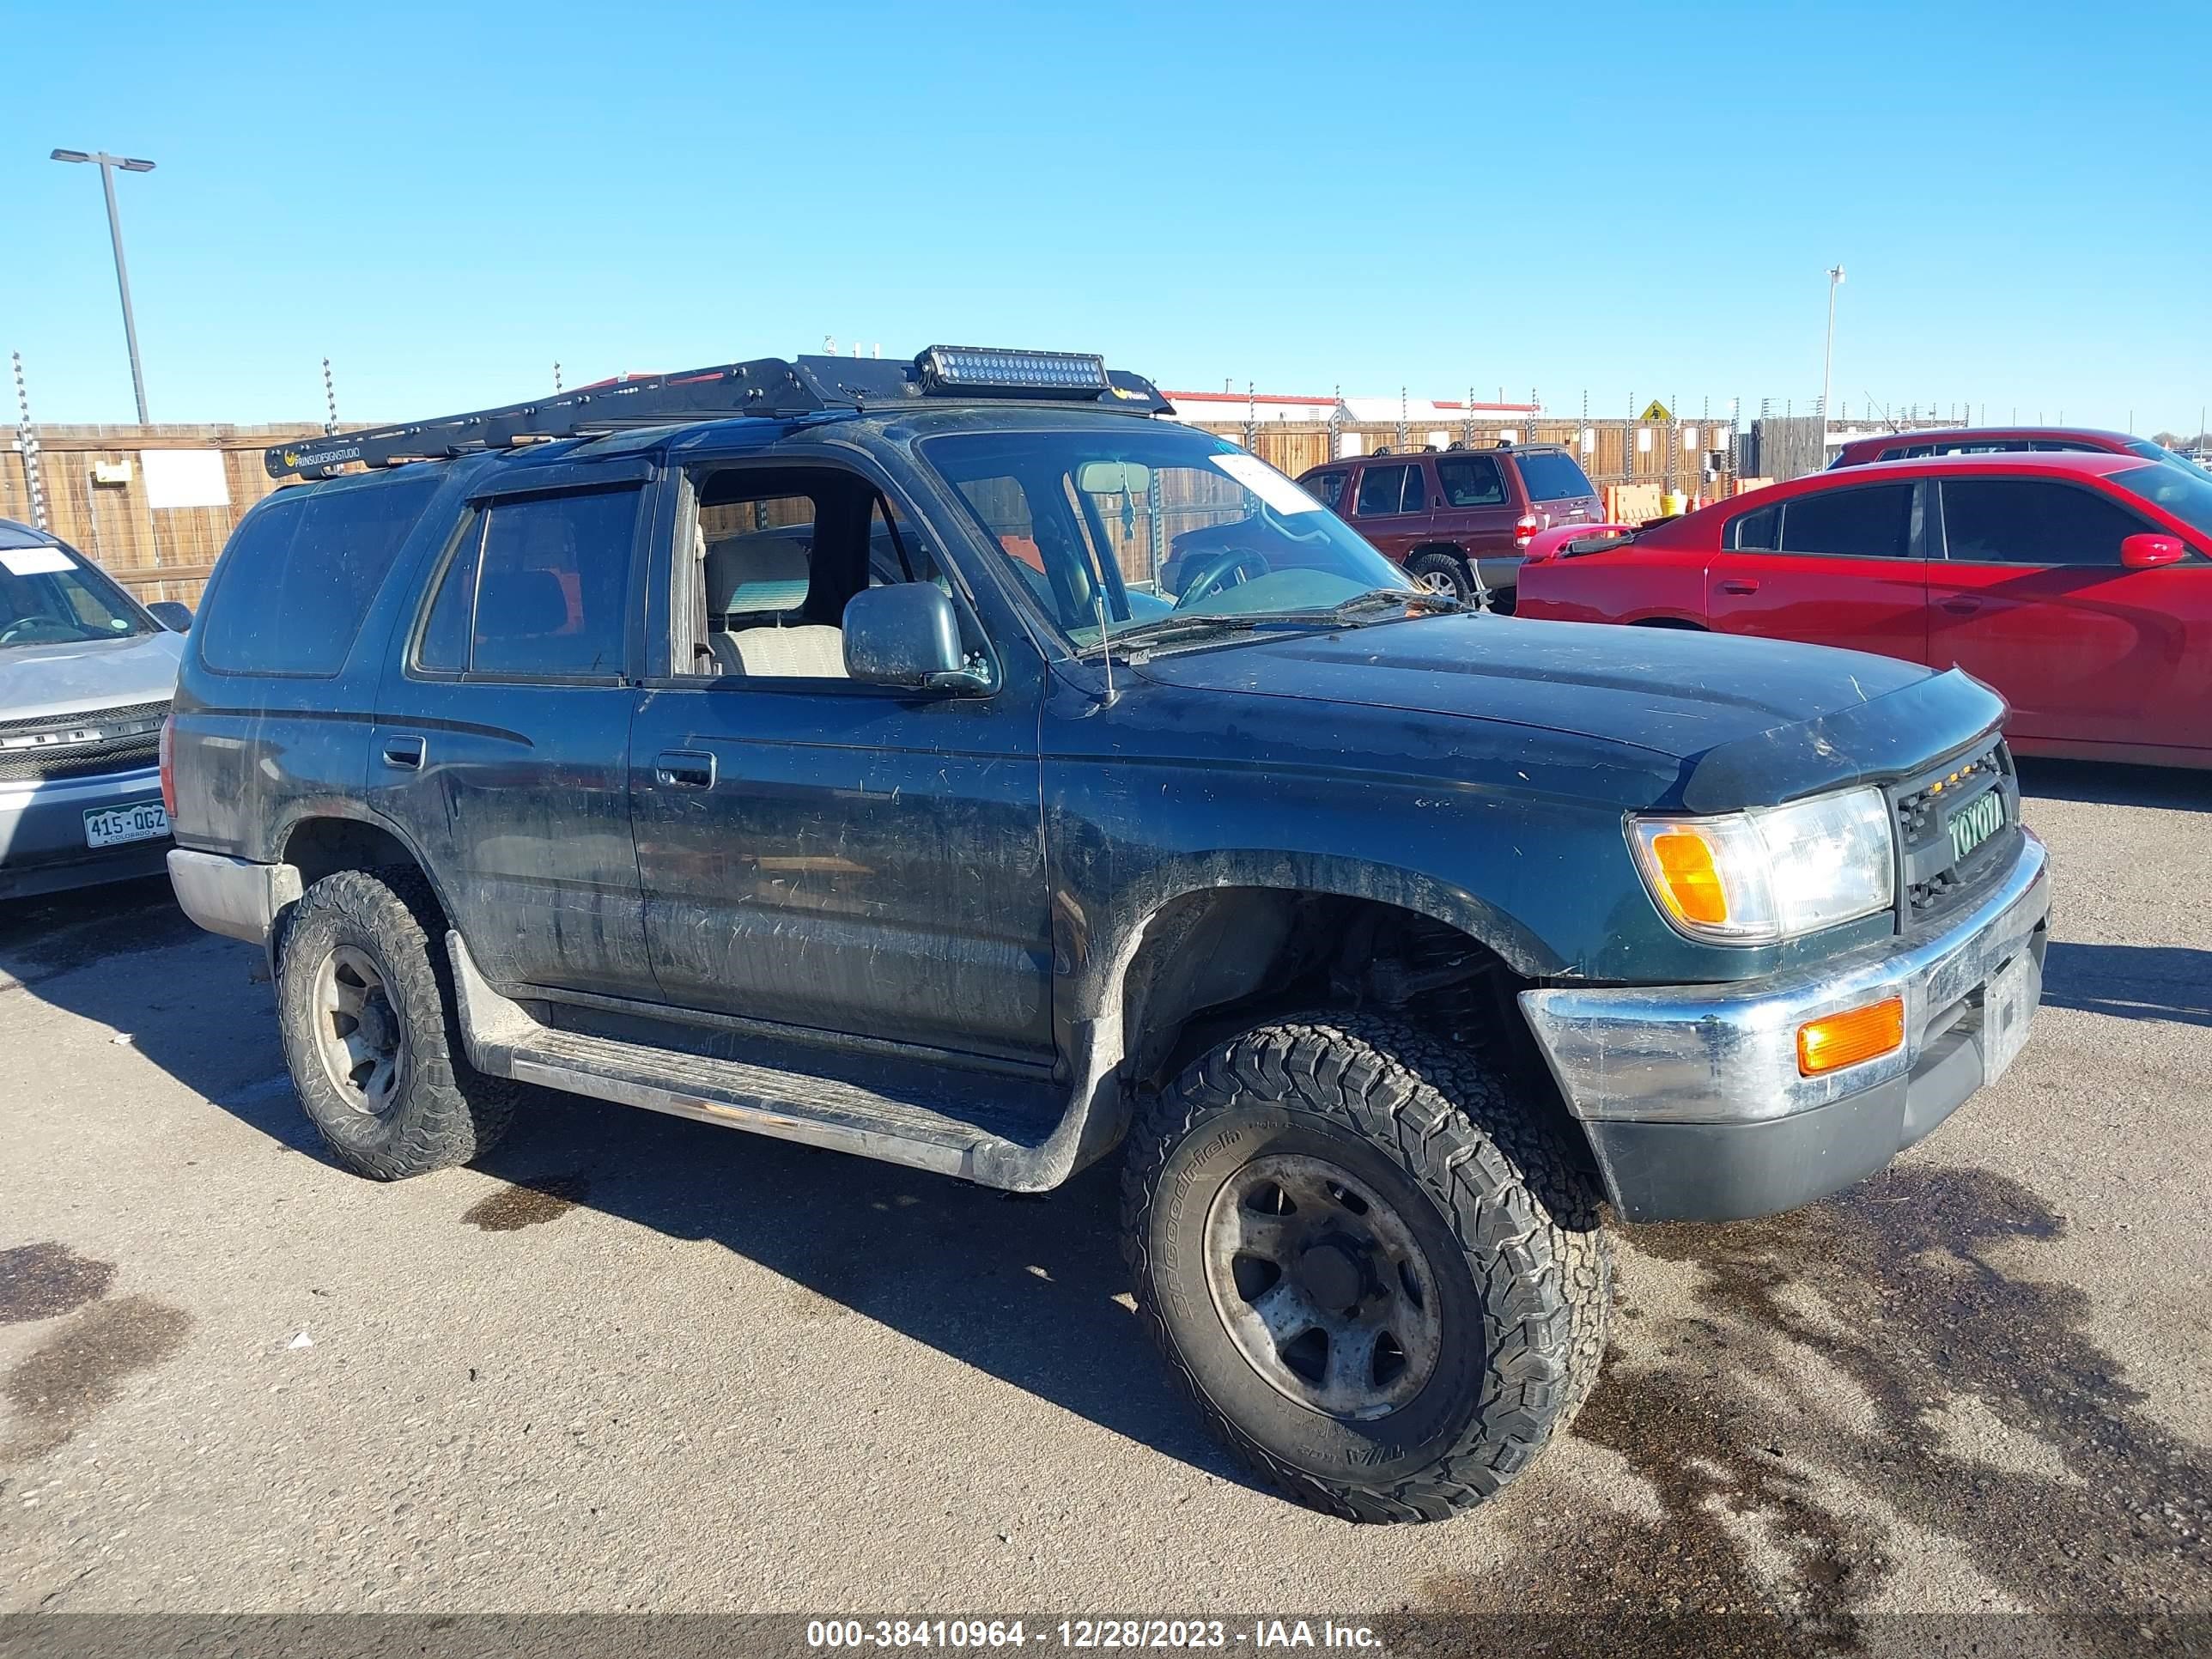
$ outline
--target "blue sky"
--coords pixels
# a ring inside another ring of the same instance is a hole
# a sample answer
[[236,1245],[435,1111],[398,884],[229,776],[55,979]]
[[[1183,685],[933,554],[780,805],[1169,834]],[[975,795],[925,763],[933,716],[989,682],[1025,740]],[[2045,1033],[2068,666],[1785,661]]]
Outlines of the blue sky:
[[1826,267],[1841,259],[1835,396],[1854,412],[1864,398],[2191,432],[2212,392],[2212,11],[2150,3],[2102,15],[2027,4],[1344,6],[584,5],[108,8],[15,0],[0,9],[8,88],[0,99],[0,348],[23,350],[39,419],[130,420],[131,398],[96,173],[46,160],[54,146],[151,156],[159,170],[117,180],[154,417],[277,421],[319,415],[326,354],[346,418],[401,418],[490,404],[604,374],[818,349],[825,333],[906,356],[932,341],[1094,349],[1172,386],[1454,396],[1468,386],[1610,415],[1651,398],[1811,403],[1820,388]]

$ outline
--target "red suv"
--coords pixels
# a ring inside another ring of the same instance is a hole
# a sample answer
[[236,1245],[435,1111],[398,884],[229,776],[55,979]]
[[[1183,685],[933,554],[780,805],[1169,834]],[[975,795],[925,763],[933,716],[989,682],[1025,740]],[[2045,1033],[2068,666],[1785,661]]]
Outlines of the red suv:
[[1960,665],[2003,694],[2012,706],[2007,732],[2023,751],[2212,768],[2212,479],[2191,467],[2102,452],[2027,452],[1887,462],[1828,471],[1725,501],[1625,538],[1577,544],[1523,567],[1519,609],[1522,617],[1707,629],[1853,647],[1944,668]]
[[1598,522],[1605,515],[1594,488],[1573,457],[1558,446],[1380,453],[1330,463],[1303,474],[1298,482],[1426,586],[1467,600],[1486,587],[1495,611],[1513,611],[1519,571],[1532,537],[1553,526]]

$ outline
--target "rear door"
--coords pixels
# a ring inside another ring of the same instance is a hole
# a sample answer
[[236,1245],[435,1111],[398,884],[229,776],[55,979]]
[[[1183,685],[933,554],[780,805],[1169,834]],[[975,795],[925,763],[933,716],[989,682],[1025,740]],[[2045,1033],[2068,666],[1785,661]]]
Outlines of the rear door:
[[2150,569],[2128,569],[2120,562],[2120,542],[2129,534],[2171,533],[2113,495],[2072,481],[2002,476],[1945,478],[1941,486],[1942,561],[1930,562],[1931,662],[1965,668],[2002,692],[2014,708],[2009,729],[2019,736],[2064,742],[2212,748],[2212,565],[2198,552],[2182,563]]
[[1405,562],[1413,549],[1427,538],[1431,520],[1430,489],[1425,471],[1418,457],[1371,459],[1363,464],[1353,489],[1347,492],[1352,498],[1352,523],[1376,548],[1400,563]]
[[1716,630],[1821,643],[1924,662],[1928,647],[1923,485],[1917,480],[1811,490],[1737,515],[1723,526],[1723,544],[1708,570],[1708,617]]
[[628,742],[635,691],[630,678],[637,558],[650,513],[651,465],[636,462],[621,477],[613,466],[537,469],[533,489],[472,501],[441,558],[384,683],[369,744],[368,800],[426,851],[450,912],[486,975],[500,984],[653,995],[629,799]]

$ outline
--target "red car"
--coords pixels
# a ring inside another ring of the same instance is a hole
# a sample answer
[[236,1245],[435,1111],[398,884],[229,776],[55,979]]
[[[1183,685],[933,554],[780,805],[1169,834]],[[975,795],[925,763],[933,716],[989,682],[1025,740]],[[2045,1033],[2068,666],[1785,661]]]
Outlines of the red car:
[[1887,460],[1933,458],[1966,454],[2031,452],[2104,452],[2191,465],[2194,463],[2152,441],[2125,434],[2097,429],[2035,427],[2032,428],[1983,428],[1900,432],[1852,440],[1844,444],[1829,465],[1831,469]]
[[1522,617],[1710,629],[1810,641],[1966,670],[1998,690],[2013,706],[2007,732],[2025,752],[2212,768],[2212,480],[2193,468],[2104,452],[2022,453],[1887,462],[1819,473],[1728,501],[1620,539],[1573,541],[1520,573]]

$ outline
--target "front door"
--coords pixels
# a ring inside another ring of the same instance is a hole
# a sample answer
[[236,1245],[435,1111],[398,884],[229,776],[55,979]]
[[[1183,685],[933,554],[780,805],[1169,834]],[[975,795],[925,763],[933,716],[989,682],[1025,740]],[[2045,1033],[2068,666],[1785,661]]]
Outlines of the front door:
[[626,674],[635,556],[642,539],[648,488],[635,477],[611,484],[486,500],[471,509],[428,586],[434,596],[407,632],[382,689],[368,756],[368,803],[426,850],[450,912],[484,974],[496,983],[651,995],[629,806],[628,740],[635,691]]
[[[678,635],[671,659],[697,670],[651,680],[630,728],[630,797],[649,944],[660,993],[670,1005],[791,1025],[1031,1060],[1048,1055],[1051,966],[1036,749],[1043,667],[1026,642],[995,656],[978,635],[975,655],[996,662],[997,689],[981,695],[926,695],[854,684],[843,675],[841,625],[844,602],[870,581],[934,579],[953,593],[966,629],[975,619],[910,515],[886,516],[877,483],[837,466],[705,468],[693,477],[696,528],[677,533],[671,595]],[[680,620],[692,594],[696,622]]]
[[1708,618],[1713,629],[1848,647],[1923,663],[1927,660],[1926,581],[1920,484],[1905,479],[1878,485],[1814,490],[1741,514],[1724,526],[1723,548],[1714,555],[1708,570]]
[[2197,554],[2182,563],[2149,569],[2128,569],[2120,562],[2120,541],[2136,533],[2170,533],[2100,491],[2053,479],[1988,476],[1942,481],[1942,528],[1946,559],[1930,563],[1932,659],[1937,666],[1960,666],[2002,692],[2013,708],[2008,730],[2021,737],[2064,742],[2212,749],[2212,566]]

